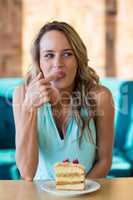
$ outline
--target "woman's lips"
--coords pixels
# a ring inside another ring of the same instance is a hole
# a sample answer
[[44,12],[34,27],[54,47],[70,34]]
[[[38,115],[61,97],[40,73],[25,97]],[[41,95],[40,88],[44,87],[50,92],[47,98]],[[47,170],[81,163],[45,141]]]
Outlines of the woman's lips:
[[67,75],[66,74],[65,72],[61,70],[57,70],[56,73],[57,74],[59,78],[63,78]]

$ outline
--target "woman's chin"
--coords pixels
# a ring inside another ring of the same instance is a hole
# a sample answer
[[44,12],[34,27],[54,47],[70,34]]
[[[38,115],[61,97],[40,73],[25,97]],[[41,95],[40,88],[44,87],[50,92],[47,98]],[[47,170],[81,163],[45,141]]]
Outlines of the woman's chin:
[[69,84],[68,84],[62,81],[53,81],[52,83],[52,87],[53,86],[59,90],[64,90],[70,87],[71,87],[69,82]]
[[61,87],[65,85],[65,82],[63,80],[59,79],[57,80],[51,81],[51,84],[56,87]]
[[66,85],[58,83],[55,83],[51,85],[53,86],[59,90],[62,90],[66,88]]

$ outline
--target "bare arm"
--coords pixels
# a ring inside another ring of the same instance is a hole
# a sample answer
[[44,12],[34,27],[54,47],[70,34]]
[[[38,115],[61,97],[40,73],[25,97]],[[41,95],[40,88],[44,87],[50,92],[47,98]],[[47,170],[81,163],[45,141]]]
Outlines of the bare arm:
[[13,107],[15,123],[16,131],[16,160],[18,168],[22,177],[23,178],[27,180],[32,180],[36,172],[38,163],[38,151],[37,130],[37,108],[38,108],[48,101],[53,101],[57,98],[58,94],[57,90],[51,86],[49,82],[52,80],[56,80],[57,79],[59,75],[54,73],[51,74],[44,79],[43,75],[40,72],[31,82],[26,88],[23,86],[18,87],[15,91],[13,97]]
[[13,107],[15,123],[16,131],[16,160],[18,168],[22,177],[23,178],[27,180],[32,180],[35,174],[37,166],[38,160],[38,146],[37,142],[36,125],[36,109],[30,108],[30,110],[25,100],[25,95],[24,86],[19,86],[15,91],[13,97]]
[[112,152],[114,137],[114,106],[111,92],[106,88],[102,86],[96,95],[97,109],[96,123],[97,139],[97,144],[98,148],[97,153],[97,159],[92,169],[87,175],[88,178],[101,178],[106,176],[107,175],[111,165],[112,161]]

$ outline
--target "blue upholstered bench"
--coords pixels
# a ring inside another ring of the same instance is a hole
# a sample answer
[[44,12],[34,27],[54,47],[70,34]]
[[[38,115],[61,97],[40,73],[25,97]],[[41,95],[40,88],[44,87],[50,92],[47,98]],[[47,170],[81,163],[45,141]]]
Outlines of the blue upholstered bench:
[[[107,177],[120,177],[133,176],[133,81],[120,80],[116,78],[105,78],[101,80],[101,83],[110,89],[113,95],[115,103],[115,109],[116,113],[115,118],[115,140],[113,152],[113,160],[111,169]],[[22,78],[9,78],[7,79],[0,79],[0,179],[18,179],[19,177],[18,171],[16,166],[15,157],[15,131],[13,115],[12,108],[12,95],[14,88],[22,82]]]
[[0,80],[0,179],[19,179],[19,173],[16,166],[15,157],[15,130],[13,114],[12,107],[12,94],[16,86],[22,82],[22,79],[18,78],[11,78],[3,79],[5,78],[1,79]]
[[113,96],[115,103],[115,139],[113,153],[113,160],[111,169],[109,173],[109,176],[114,177],[118,177],[133,176],[133,81],[119,80],[121,79],[113,78],[105,78],[101,81],[103,85],[104,85],[110,89],[113,95]]

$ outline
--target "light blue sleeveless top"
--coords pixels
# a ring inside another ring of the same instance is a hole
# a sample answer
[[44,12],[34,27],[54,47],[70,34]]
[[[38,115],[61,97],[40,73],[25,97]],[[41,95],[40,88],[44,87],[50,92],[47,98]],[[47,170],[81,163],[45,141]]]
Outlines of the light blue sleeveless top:
[[85,166],[86,173],[89,172],[92,167],[95,160],[96,148],[96,131],[95,127],[94,122],[92,119],[89,124],[89,129],[90,127],[93,137],[93,143],[90,143],[88,139],[87,140],[88,135],[87,131],[89,130],[84,130],[84,132],[81,140],[80,147],[79,144],[78,138],[79,134],[79,129],[74,117],[70,117],[70,118],[67,125],[66,131],[66,135],[64,140],[62,140],[60,136],[55,122],[53,116],[52,111],[51,104],[47,102],[43,106],[38,109],[37,126],[38,131],[37,129],[39,148],[39,160],[37,170],[35,175],[34,180],[38,180],[40,179],[44,180],[49,179],[54,179],[55,177],[54,169],[53,167],[55,163],[68,159],[71,161],[76,159],[80,160],[78,161]]

